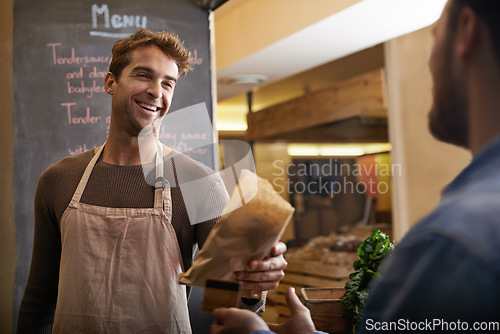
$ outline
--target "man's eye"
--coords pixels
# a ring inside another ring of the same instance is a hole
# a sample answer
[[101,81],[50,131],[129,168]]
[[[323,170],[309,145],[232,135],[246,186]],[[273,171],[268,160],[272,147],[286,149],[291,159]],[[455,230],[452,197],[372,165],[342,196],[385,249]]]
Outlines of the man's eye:
[[148,75],[144,73],[140,73],[136,76],[144,78],[148,78]]

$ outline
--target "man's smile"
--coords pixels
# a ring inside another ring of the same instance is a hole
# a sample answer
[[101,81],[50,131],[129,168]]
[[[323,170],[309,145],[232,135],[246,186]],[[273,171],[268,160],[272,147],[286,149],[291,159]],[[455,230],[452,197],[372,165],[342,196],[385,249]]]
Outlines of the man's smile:
[[144,102],[136,101],[135,101],[140,107],[147,110],[152,112],[156,112],[162,109],[162,107],[155,106]]

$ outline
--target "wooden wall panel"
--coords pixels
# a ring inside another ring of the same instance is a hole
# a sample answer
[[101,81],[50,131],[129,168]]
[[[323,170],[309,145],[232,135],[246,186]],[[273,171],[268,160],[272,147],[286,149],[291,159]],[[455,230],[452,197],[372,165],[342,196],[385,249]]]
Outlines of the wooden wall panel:
[[384,73],[383,69],[379,69],[341,82],[331,87],[317,91],[248,115],[248,123],[247,138],[251,140],[262,139],[273,136],[333,122],[357,116],[368,117],[387,117],[384,89]]

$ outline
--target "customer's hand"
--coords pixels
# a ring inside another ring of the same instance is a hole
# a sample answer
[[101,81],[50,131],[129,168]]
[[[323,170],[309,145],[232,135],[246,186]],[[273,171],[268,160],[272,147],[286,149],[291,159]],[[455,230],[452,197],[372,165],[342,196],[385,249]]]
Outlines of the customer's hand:
[[286,298],[288,306],[291,311],[291,315],[290,319],[286,322],[278,325],[274,324],[267,324],[270,330],[278,334],[311,334],[315,332],[315,327],[312,320],[309,309],[302,304],[297,296],[296,296],[294,288],[289,288],[287,292]]
[[256,314],[250,311],[233,308],[217,308],[213,312],[214,321],[211,326],[211,334],[248,334],[257,330],[269,330],[269,329],[265,322]]
[[288,306],[291,311],[291,317],[287,322],[279,325],[273,324],[266,324],[259,316],[252,312],[247,310],[242,310],[234,308],[220,308],[213,311],[214,322],[211,326],[211,334],[248,334],[257,330],[270,330],[278,334],[312,334],[316,331],[310,315],[310,312],[300,301],[296,295],[294,288],[290,288],[287,292],[286,298]]

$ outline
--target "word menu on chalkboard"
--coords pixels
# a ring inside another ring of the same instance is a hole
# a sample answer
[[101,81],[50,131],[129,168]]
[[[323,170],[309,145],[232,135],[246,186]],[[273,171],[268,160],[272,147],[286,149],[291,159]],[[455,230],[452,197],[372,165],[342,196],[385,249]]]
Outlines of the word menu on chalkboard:
[[26,283],[30,262],[33,237],[33,204],[35,191],[39,177],[46,168],[66,156],[78,154],[103,144],[106,139],[110,122],[111,98],[104,90],[104,80],[111,58],[111,48],[116,40],[134,33],[139,28],[146,28],[152,31],[167,31],[177,33],[194,56],[193,64],[195,69],[180,80],[176,88],[172,105],[162,128],[161,140],[172,148],[185,153],[211,167],[214,165],[213,150],[214,135],[212,129],[212,100],[211,93],[208,13],[188,0],[110,0],[105,2],[53,0],[42,1],[28,0],[14,0],[14,97],[15,211],[18,259],[16,270],[16,285],[14,310],[18,309]]

